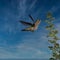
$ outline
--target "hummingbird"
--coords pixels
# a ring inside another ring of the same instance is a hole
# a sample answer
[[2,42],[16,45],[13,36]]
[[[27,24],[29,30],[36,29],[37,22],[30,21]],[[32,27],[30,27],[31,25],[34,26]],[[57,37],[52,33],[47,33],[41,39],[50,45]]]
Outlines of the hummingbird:
[[29,31],[33,32],[38,29],[39,23],[40,25],[41,20],[37,19],[35,22],[31,15],[29,15],[29,16],[33,22],[33,23],[22,21],[18,21],[21,23],[29,27],[26,28],[21,30],[22,31]]

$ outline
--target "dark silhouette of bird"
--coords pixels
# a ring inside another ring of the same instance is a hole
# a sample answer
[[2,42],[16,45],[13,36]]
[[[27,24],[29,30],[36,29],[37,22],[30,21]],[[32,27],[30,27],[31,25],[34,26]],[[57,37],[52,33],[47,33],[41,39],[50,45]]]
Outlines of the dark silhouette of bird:
[[18,21],[21,23],[29,27],[26,28],[21,30],[22,31],[31,31],[32,32],[38,29],[39,23],[40,25],[41,20],[37,19],[34,23],[34,20],[30,14],[29,16],[33,22],[33,23],[22,21]]

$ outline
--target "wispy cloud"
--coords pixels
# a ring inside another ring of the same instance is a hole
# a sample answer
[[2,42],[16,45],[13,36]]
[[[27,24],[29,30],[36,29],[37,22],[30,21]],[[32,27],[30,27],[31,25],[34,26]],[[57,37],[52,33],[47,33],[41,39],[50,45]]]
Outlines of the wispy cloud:
[[1,20],[1,24],[0,29],[1,27],[0,31],[3,32],[5,32],[9,34],[13,33],[14,34],[17,32],[19,32],[21,27],[19,21],[18,15],[17,14],[15,15],[12,11],[11,9],[5,8],[4,7],[4,11],[2,9],[2,13],[3,11],[4,13],[2,17],[0,18]]
[[[33,37],[31,34],[27,36],[27,35],[22,37],[25,37],[22,39],[22,43],[16,44],[18,45],[4,47],[0,48],[1,49],[0,52],[1,52],[0,55],[1,55],[0,58],[24,58],[24,59],[27,58],[48,58],[50,56],[49,52],[48,54],[47,45],[47,40],[45,39],[48,39],[44,36],[47,36],[45,34],[47,33],[44,33],[40,32],[42,33],[37,32],[33,34]],[[37,35],[38,33],[38,37]],[[43,44],[42,45],[42,43],[43,43]],[[45,49],[46,49],[46,50],[45,51]],[[16,52],[13,52],[14,51]],[[12,57],[12,56],[13,56],[14,57]],[[47,57],[47,56],[48,56],[48,57]]]
[[[44,58],[42,57],[47,58],[48,52],[45,52],[35,48],[27,46],[28,45],[20,44],[22,45],[18,45],[14,47],[15,46],[6,48],[0,47],[0,58],[4,58],[2,59],[7,58],[21,58],[19,59],[23,58],[21,59],[25,58],[23,59],[36,58]],[[13,50],[13,51],[12,52],[12,50]],[[13,52],[14,51],[16,52]],[[44,57],[44,55],[45,55],[45,56]]]
[[[22,50],[27,56],[27,54],[29,51],[30,53],[28,54],[33,54],[30,56],[30,58],[42,58],[42,57],[47,58],[47,54],[49,56],[48,52],[37,49],[38,48],[31,47],[27,45],[22,44],[24,45],[20,46],[22,45],[18,46],[20,45],[17,46],[19,51],[20,51],[21,48]],[[25,57],[27,58],[29,57],[27,57]],[[25,51],[26,52],[24,52],[24,51]],[[45,57],[44,56],[45,54]]]
[[59,6],[51,6],[53,7],[49,10],[54,13],[55,12],[57,12],[60,8]]
[[18,8],[19,14],[19,18],[24,17],[26,13],[26,0],[20,0],[19,3]]
[[29,10],[33,8],[37,1],[38,0],[33,0],[32,4],[30,5]]

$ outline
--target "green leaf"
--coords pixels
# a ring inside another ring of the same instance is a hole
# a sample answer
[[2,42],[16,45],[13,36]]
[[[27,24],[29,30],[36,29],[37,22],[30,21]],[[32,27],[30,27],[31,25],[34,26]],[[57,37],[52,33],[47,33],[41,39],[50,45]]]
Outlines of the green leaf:
[[46,29],[48,30],[52,29],[48,26],[46,26]]
[[54,28],[54,24],[52,24],[48,27],[53,28]]
[[58,56],[59,60],[60,58],[60,53]]
[[56,35],[52,32],[50,32],[48,36],[50,37],[54,37]]
[[48,30],[50,30],[55,27],[54,26],[53,24],[48,25],[50,26],[46,26],[47,31]]
[[49,20],[45,20],[45,22],[49,22]]
[[53,50],[53,46],[49,46],[47,47],[51,50]]
[[54,58],[50,58],[49,60],[56,60]]
[[59,32],[56,30],[54,30],[50,31],[56,34]]
[[58,40],[60,39],[56,36],[52,39],[57,40]]
[[55,44],[54,45],[55,48],[59,48],[59,44],[57,43]]
[[59,53],[60,55],[60,50]]
[[52,13],[50,12],[47,13],[47,18],[51,18],[52,17]]
[[47,40],[51,43],[56,43],[56,41],[52,40]]
[[51,17],[50,19],[51,21],[55,20],[55,17]]
[[45,20],[46,23],[51,24],[51,21],[47,20]]
[[56,57],[57,55],[57,53],[53,53],[53,57]]

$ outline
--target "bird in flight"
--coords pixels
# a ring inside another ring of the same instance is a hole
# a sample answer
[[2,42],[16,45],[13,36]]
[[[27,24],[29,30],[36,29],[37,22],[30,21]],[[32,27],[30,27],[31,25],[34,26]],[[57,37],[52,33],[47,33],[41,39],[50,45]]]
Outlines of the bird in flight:
[[21,23],[29,27],[26,28],[21,30],[22,31],[29,31],[33,32],[38,29],[39,23],[40,25],[41,20],[37,19],[34,23],[34,20],[30,14],[29,16],[33,22],[33,23],[22,21],[18,21]]

